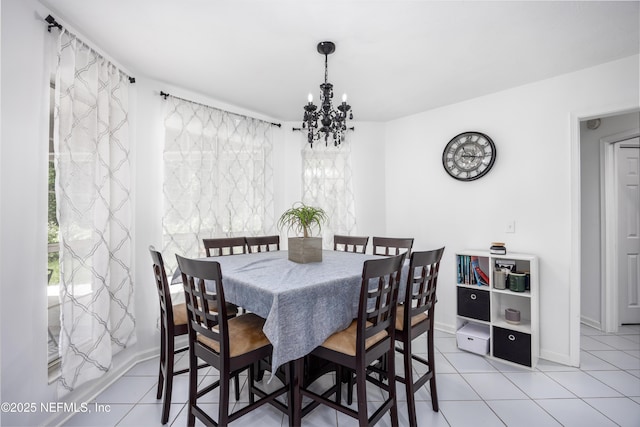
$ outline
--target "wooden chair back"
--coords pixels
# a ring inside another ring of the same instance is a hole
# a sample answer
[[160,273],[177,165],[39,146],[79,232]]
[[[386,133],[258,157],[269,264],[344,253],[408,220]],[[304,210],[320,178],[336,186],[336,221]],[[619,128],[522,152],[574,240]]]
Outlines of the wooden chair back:
[[392,256],[397,255],[404,252],[408,258],[410,255],[414,240],[413,238],[400,238],[378,237],[373,237],[372,241],[373,245],[373,254],[377,255]]
[[158,293],[160,310],[161,327],[164,329],[172,327],[174,323],[172,300],[169,285],[166,274],[163,258],[161,253],[155,250],[154,246],[150,246],[149,250],[152,260],[152,265],[156,287]]
[[433,322],[433,311],[436,301],[436,296],[437,282],[440,264],[445,248],[443,247],[435,250],[416,252],[412,252],[410,260],[409,273],[407,276],[407,284],[404,301],[404,325],[410,325],[410,319],[418,314],[426,312],[430,322]]
[[207,257],[216,256],[223,256],[228,255],[243,254],[247,253],[246,242],[245,237],[231,237],[227,238],[207,238],[203,239],[203,242]]
[[356,348],[364,352],[366,345],[366,341],[382,331],[388,335],[374,346],[383,345],[387,338],[392,338],[395,327],[395,312],[397,303],[399,283],[405,257],[404,253],[399,255],[386,258],[370,260],[364,262],[362,277],[362,283],[359,304],[359,312],[357,322]]
[[272,235],[270,236],[262,236],[246,237],[245,239],[246,243],[249,253],[266,252],[280,250],[280,235]]
[[369,238],[368,236],[354,236],[338,235],[334,235],[334,250],[339,250],[347,252],[351,252],[365,254]]
[[[228,360],[229,356],[228,316],[222,283],[222,275],[219,263],[214,261],[191,259],[175,255],[182,275],[188,319],[189,338],[190,344],[194,343],[198,334],[217,342],[220,349],[220,356]],[[207,282],[215,287],[215,292],[207,289]],[[218,311],[208,310],[211,305],[218,306]]]

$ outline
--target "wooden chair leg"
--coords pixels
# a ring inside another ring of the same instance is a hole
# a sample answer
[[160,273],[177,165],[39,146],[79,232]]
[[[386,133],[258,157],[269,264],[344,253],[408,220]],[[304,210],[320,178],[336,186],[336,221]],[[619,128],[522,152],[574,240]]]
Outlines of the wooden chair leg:
[[408,339],[403,340],[403,356],[405,376],[405,386],[407,402],[409,425],[411,427],[417,427],[416,411],[415,404],[415,392],[412,367],[412,356],[411,341],[409,337]]
[[262,367],[262,361],[259,361],[254,364],[256,371],[256,381],[262,381],[262,378],[263,380],[265,370]]
[[220,398],[219,409],[218,426],[227,426],[229,421],[228,422],[229,407],[230,385],[230,374],[226,368],[225,370],[223,366],[220,371],[220,379],[219,388]]
[[367,407],[366,384],[366,366],[361,366],[356,372],[357,401],[357,408],[359,424],[360,427],[364,427],[368,426],[368,412]]
[[[338,365],[336,369],[336,383],[337,387],[336,392],[335,401],[337,404],[341,404],[342,394],[343,372],[344,372],[342,366]],[[349,376],[349,380],[351,377],[351,372],[348,372]],[[349,383],[351,382],[350,380]]]
[[433,329],[430,329],[427,334],[428,353],[429,371],[432,376],[430,380],[430,391],[432,403],[432,407],[433,411],[438,412],[439,410],[436,382],[435,365],[435,354],[433,341],[434,339],[433,333]]
[[395,351],[393,345],[391,348],[391,352],[387,354],[388,357],[386,358],[387,374],[389,390],[389,397],[392,401],[392,405],[390,409],[391,423],[391,427],[398,427],[399,422],[397,404],[396,386],[395,369]]
[[165,368],[164,372],[165,378],[164,384],[163,407],[161,422],[163,425],[168,422],[171,405],[174,370],[174,355],[175,346],[173,337],[166,339],[165,348]]
[[[253,390],[255,379],[254,368],[257,366],[254,363],[248,370],[248,376],[247,385],[249,396],[249,404],[253,404],[255,401],[255,396]],[[238,375],[235,376],[236,385],[236,389],[238,389]],[[236,392],[236,401],[240,400],[239,399],[239,393]]]
[[166,364],[166,338],[164,326],[161,326],[160,336],[161,338],[160,359],[159,364],[159,368],[158,383],[156,399],[161,399],[162,397],[165,380]]
[[353,401],[353,396],[354,378],[353,371],[352,373],[349,369],[348,374],[347,387],[347,403],[348,405],[352,405]]
[[235,375],[234,376],[234,380],[235,396],[235,400],[238,401],[240,400],[240,390],[239,373]]
[[189,400],[187,422],[187,426],[191,427],[195,425],[195,421],[194,408],[196,404],[197,390],[197,358],[191,348],[189,351]]

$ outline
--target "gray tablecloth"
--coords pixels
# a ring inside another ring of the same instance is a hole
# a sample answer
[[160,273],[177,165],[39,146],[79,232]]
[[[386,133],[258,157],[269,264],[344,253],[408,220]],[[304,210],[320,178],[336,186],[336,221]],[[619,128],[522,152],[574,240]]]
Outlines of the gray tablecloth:
[[[242,307],[266,319],[263,331],[274,347],[272,360],[274,371],[281,365],[304,356],[321,344],[332,334],[347,327],[357,315],[362,271],[364,261],[380,257],[368,254],[359,254],[337,251],[323,251],[323,261],[318,263],[299,264],[288,260],[287,251],[258,253],[206,258],[220,263],[226,300]],[[404,271],[399,293],[404,294],[405,273]]]
[[264,333],[273,345],[273,368],[304,356],[321,344],[332,334],[347,327],[357,315],[358,303],[363,262],[376,256],[324,250],[322,263],[299,264],[288,260],[287,250],[254,254],[228,256],[212,258],[220,263],[226,299],[247,309],[265,318]]

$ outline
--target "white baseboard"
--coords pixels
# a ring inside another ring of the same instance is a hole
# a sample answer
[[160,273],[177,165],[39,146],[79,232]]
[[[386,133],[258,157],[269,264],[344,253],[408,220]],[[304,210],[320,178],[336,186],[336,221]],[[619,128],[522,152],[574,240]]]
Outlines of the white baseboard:
[[594,328],[598,330],[603,330],[601,321],[584,317],[581,317],[580,322],[581,320],[581,323]]
[[563,365],[570,366],[579,367],[576,365],[572,364],[570,356],[565,354],[561,354],[541,349],[539,357],[546,360]]
[[[113,359],[122,359],[117,361],[114,367],[102,377],[82,386],[70,393],[59,401],[79,406],[82,403],[88,403],[94,401],[96,397],[124,375],[137,364],[158,356],[160,351],[159,347],[149,349],[120,358],[116,355]],[[45,425],[59,427],[75,415],[75,413],[63,412],[54,414],[47,421]]]
[[455,325],[446,324],[435,322],[434,327],[434,329],[444,332],[456,335],[455,334],[457,331],[455,327]]

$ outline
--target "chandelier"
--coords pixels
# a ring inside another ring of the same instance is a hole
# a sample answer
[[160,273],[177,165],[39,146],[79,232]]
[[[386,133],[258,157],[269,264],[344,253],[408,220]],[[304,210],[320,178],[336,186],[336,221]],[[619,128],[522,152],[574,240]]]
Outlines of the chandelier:
[[350,105],[347,104],[347,98],[346,94],[343,95],[341,104],[337,106],[337,110],[333,108],[332,104],[333,92],[333,85],[328,82],[328,55],[335,51],[335,44],[329,41],[321,42],[317,45],[317,51],[325,56],[325,74],[324,83],[320,84],[320,110],[313,102],[313,97],[311,92],[308,97],[308,102],[304,107],[304,115],[302,128],[307,130],[308,141],[312,147],[314,142],[324,139],[326,146],[331,138],[335,147],[345,140],[347,115],[349,120],[353,119]]

